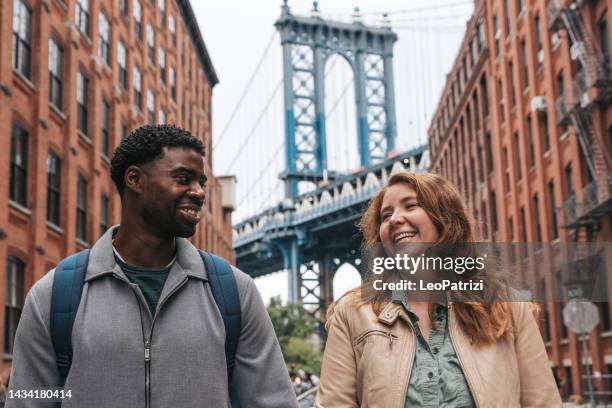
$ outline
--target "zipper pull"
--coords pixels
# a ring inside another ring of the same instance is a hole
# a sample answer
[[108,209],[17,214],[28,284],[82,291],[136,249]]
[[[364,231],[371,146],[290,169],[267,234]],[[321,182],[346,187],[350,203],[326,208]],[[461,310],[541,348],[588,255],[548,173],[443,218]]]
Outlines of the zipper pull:
[[389,347],[392,347],[393,342],[394,338],[392,334],[389,332],[387,332],[387,335],[389,339]]
[[145,345],[144,354],[145,362],[149,362],[151,358],[150,359],[151,349],[151,345],[149,340],[147,340],[145,341]]

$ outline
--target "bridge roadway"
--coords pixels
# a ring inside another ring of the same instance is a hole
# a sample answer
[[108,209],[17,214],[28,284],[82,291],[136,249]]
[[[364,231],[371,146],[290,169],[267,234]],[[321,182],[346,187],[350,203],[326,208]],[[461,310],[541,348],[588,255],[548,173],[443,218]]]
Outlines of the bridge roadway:
[[380,190],[391,174],[406,170],[418,172],[428,169],[429,161],[426,146],[421,146],[404,153],[391,157],[379,164],[352,174],[340,176],[326,185],[298,196],[294,199],[285,199],[279,204],[241,222],[233,227],[233,238],[237,266],[254,278],[278,271],[289,270],[289,302],[301,301],[311,312],[323,311],[333,299],[332,286],[333,277],[338,267],[347,262],[353,265],[359,270],[361,237],[356,225],[367,204]]

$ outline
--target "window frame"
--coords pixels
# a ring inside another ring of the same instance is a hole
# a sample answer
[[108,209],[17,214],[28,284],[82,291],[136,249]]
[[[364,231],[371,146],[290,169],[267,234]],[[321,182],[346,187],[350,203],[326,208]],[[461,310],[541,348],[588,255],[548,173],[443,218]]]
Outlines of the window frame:
[[49,102],[56,108],[62,112],[63,107],[63,75],[64,73],[63,48],[59,43],[55,36],[50,36],[49,41]]
[[5,303],[4,341],[4,353],[12,356],[15,336],[23,308],[25,299],[25,269],[26,265],[24,261],[15,256],[8,256],[6,270]]
[[31,80],[32,70],[32,42],[33,38],[32,31],[32,9],[22,0],[13,0],[13,22],[12,65],[13,69],[26,78]]
[[[58,154],[54,151],[50,149],[47,158],[47,221],[57,226],[61,226],[61,169],[62,161]],[[55,169],[52,173],[52,168]]]
[[28,181],[29,149],[29,135],[26,129],[18,123],[14,122],[11,129],[10,164],[9,199],[14,202],[24,207],[28,206]]

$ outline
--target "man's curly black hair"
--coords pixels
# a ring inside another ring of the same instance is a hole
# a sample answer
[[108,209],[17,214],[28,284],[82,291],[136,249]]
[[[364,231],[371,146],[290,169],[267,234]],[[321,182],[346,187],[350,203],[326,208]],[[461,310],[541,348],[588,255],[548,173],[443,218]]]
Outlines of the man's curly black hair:
[[154,126],[148,125],[137,128],[124,139],[116,149],[111,160],[111,177],[116,186],[121,197],[123,197],[124,187],[124,175],[128,167],[134,165],[139,166],[156,160],[162,157],[164,147],[184,147],[193,149],[203,155],[205,154],[204,144],[187,130],[178,127],[174,125],[164,124]]

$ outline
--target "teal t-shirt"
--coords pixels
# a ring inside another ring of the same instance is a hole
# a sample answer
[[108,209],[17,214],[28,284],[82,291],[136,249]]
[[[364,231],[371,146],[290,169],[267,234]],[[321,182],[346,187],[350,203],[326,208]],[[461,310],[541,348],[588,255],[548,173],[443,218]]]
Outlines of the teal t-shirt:
[[161,269],[155,268],[145,268],[128,265],[115,254],[116,261],[130,281],[138,285],[144,296],[152,316],[154,316],[156,311],[157,305],[166,280],[173,263]]

